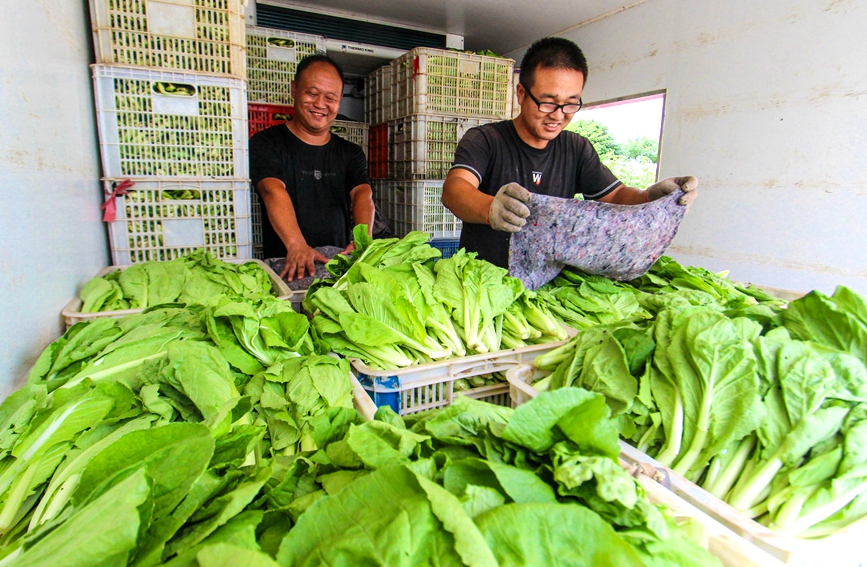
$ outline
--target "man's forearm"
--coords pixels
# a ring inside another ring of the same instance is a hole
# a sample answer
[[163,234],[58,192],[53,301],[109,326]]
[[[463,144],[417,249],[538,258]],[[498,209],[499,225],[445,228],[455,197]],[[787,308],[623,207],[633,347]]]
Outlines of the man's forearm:
[[291,199],[280,181],[270,178],[260,181],[257,187],[262,198],[270,223],[288,251],[300,245],[306,245],[306,240],[301,232]]
[[364,184],[356,187],[350,193],[350,197],[352,206],[353,226],[364,224],[368,226],[368,234],[372,236],[375,213],[375,207],[372,198],[372,191],[369,185]]
[[464,170],[455,170],[451,171],[443,187],[442,203],[458,218],[467,223],[488,224],[488,214],[493,201],[493,197],[482,192],[461,174]]
[[645,190],[623,185],[622,184],[604,197],[599,199],[599,201],[612,204],[635,205],[647,203],[647,193]]

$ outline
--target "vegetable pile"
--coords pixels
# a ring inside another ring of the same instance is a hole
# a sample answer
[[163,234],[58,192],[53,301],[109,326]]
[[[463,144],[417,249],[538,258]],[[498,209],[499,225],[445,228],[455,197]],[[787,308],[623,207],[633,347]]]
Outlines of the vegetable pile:
[[536,366],[554,372],[534,385],[539,390],[576,386],[602,393],[617,417],[622,436],[638,448],[764,524],[788,534],[809,537],[827,535],[867,514],[867,365],[867,300],[843,286],[829,297],[815,291],[788,304],[762,296],[760,291],[728,284],[715,275],[692,268],[682,268],[667,259],[644,278],[628,285],[565,274],[548,292],[548,301],[570,302],[584,311],[568,322],[587,329],[564,346],[537,359]]
[[382,407],[374,421],[335,428],[335,435],[297,471],[299,487],[311,476],[320,494],[283,539],[276,557],[280,566],[377,565],[423,564],[480,566],[559,565],[629,565],[680,566],[720,564],[657,507],[647,502],[642,489],[616,461],[620,445],[602,396],[575,388],[545,394],[516,410],[461,397],[449,407],[402,418]]
[[359,420],[352,407],[352,389],[347,361],[316,354],[307,319],[284,302],[268,297],[252,303],[219,296],[207,305],[182,308],[163,306],[120,319],[101,318],[75,325],[43,352],[29,377],[27,385],[2,402],[0,416],[0,565],[159,565],[197,565],[254,564],[245,559],[251,552],[233,549],[201,552],[202,542],[242,541],[272,520],[281,525],[288,511],[267,503],[270,494],[281,489],[290,456],[316,448],[333,416],[348,412],[348,420]]
[[220,295],[199,306],[158,306],[121,319],[101,318],[76,324],[43,352],[23,388],[0,404],[0,566],[14,567],[38,565],[172,567],[356,565],[367,560],[392,566],[408,559],[467,566],[533,565],[558,556],[558,564],[709,565],[715,561],[660,509],[646,502],[641,488],[618,464],[617,431],[602,395],[572,388],[546,394],[517,411],[463,398],[443,411],[418,414],[406,421],[384,407],[375,421],[365,423],[353,408],[348,361],[319,354],[306,317],[276,298],[241,299]]
[[320,280],[310,287],[303,307],[315,315],[312,327],[325,345],[338,354],[358,358],[373,368],[390,369],[476,353],[486,353],[548,341],[566,340],[567,336],[564,329],[532,292],[525,290],[519,280],[508,276],[506,271],[461,250],[451,258],[434,262],[442,253],[428,244],[428,234],[414,231],[401,239],[371,240],[365,226],[355,228],[355,250],[350,258],[338,255],[325,266],[334,278]]
[[232,264],[213,257],[206,250],[200,249],[171,261],[150,261],[132,265],[123,270],[117,270],[100,277],[94,277],[82,287],[79,296],[82,302],[81,313],[86,313],[132,309],[142,309],[166,303],[198,304],[220,294],[235,298],[257,298],[270,296],[272,292],[272,283],[266,271],[257,263]]

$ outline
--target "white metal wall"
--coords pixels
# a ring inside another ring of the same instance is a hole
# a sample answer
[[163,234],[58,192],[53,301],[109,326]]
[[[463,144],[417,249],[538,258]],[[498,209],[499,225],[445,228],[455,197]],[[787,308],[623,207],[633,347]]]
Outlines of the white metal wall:
[[0,398],[5,397],[21,380],[42,349],[61,332],[60,310],[77,290],[77,285],[108,263],[107,241],[100,217],[100,171],[90,79],[91,46],[87,3],[56,0],[28,2],[4,2],[4,16],[0,21],[0,214],[0,378]]
[[608,18],[564,33],[583,48],[591,66],[584,101],[599,101],[661,89],[668,89],[660,163],[660,176],[692,174],[700,178],[700,192],[670,251],[676,259],[715,270],[730,269],[733,278],[787,289],[832,291],[839,283],[867,294],[867,43],[863,38],[867,23],[867,3],[857,0],[792,0],[761,3],[749,1],[653,0]]

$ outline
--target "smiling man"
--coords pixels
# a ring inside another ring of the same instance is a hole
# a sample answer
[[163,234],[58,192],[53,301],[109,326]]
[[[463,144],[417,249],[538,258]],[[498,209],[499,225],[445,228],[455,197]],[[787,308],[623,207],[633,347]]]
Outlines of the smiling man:
[[582,105],[581,96],[588,73],[586,58],[576,44],[563,38],[550,37],[539,40],[530,47],[522,60],[520,81],[516,88],[521,111],[515,119],[472,128],[461,139],[443,189],[442,203],[464,222],[459,246],[479,253],[479,257],[502,267],[508,267],[510,234],[521,230],[530,214],[526,203],[532,193],[570,198],[580,193],[585,199],[628,205],[640,204],[657,199],[678,189],[686,191],[679,204],[686,206],[695,198],[698,181],[693,177],[667,178],[643,190],[623,185],[601,161],[590,142],[576,133],[562,131]]
[[286,256],[285,268],[280,275],[290,280],[314,273],[314,261],[325,262],[326,258],[313,248],[324,246],[338,246],[349,252],[352,247],[352,227],[358,224],[367,224],[369,231],[373,226],[374,209],[366,159],[361,147],[332,134],[330,128],[338,113],[343,91],[344,81],[341,69],[332,59],[324,55],[313,55],[304,59],[298,64],[291,90],[294,102],[294,116],[291,121],[259,132],[250,139],[250,172],[252,181],[264,204],[267,214],[263,221],[263,247],[266,258]]

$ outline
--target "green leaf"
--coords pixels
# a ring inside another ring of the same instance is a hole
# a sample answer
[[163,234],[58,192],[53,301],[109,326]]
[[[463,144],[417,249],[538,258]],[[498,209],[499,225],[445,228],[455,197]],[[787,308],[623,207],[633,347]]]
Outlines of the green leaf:
[[130,473],[144,467],[153,482],[154,518],[158,519],[171,512],[186,495],[194,482],[205,470],[214,450],[214,441],[207,428],[199,424],[175,423],[153,429],[134,431],[122,436],[91,459],[84,470],[73,498],[73,504],[78,505],[100,494]]
[[206,507],[198,509],[191,517],[189,523],[181,529],[166,547],[166,556],[170,556],[176,553],[182,553],[198,544],[220,527],[239,514],[254,500],[272,473],[270,468],[263,468],[251,479],[238,485],[234,490],[210,502]]
[[121,271],[119,278],[119,283],[123,291],[124,296],[130,301],[130,307],[134,309],[144,309],[148,307],[148,271],[144,264],[134,264]]
[[542,392],[535,398],[529,402],[517,408],[505,428],[499,435],[504,439],[525,447],[536,452],[544,452],[554,445],[559,436],[554,431],[554,427],[561,418],[577,406],[599,395],[582,389],[572,388],[565,388],[547,392]]
[[257,551],[242,548],[228,544],[214,544],[206,547],[199,551],[197,555],[198,562],[200,567],[235,567],[242,565],[245,567],[279,567],[279,564],[266,555]]
[[606,456],[614,460],[618,458],[620,452],[619,433],[615,422],[610,419],[610,410],[601,396],[596,396],[591,398],[570,410],[558,420],[557,425],[566,437],[576,444],[581,454]]
[[417,476],[405,467],[398,466],[381,469],[358,479],[339,493],[320,499],[303,514],[284,540],[277,556],[277,562],[284,566],[349,565],[405,565],[408,557],[416,564],[435,564],[443,566],[493,566],[497,564],[472,522],[466,515],[459,501],[449,493],[431,482]]
[[556,502],[556,497],[552,488],[533,472],[508,465],[480,459],[464,459],[452,463],[444,469],[444,487],[452,493],[459,497],[464,496],[469,486],[485,487],[497,490],[506,496],[513,502],[521,503],[540,502]]
[[611,526],[592,511],[578,505],[536,504],[509,504],[492,510],[477,517],[475,522],[501,567],[514,567],[550,565],[569,566],[619,567],[625,565],[642,565],[643,561],[626,541],[617,534]]
[[12,564],[18,567],[42,567],[48,565],[62,565],[70,567],[125,567],[135,551],[144,515],[142,510],[148,502],[150,489],[147,475],[142,467],[114,486],[86,506],[77,510],[65,521],[16,558]]

